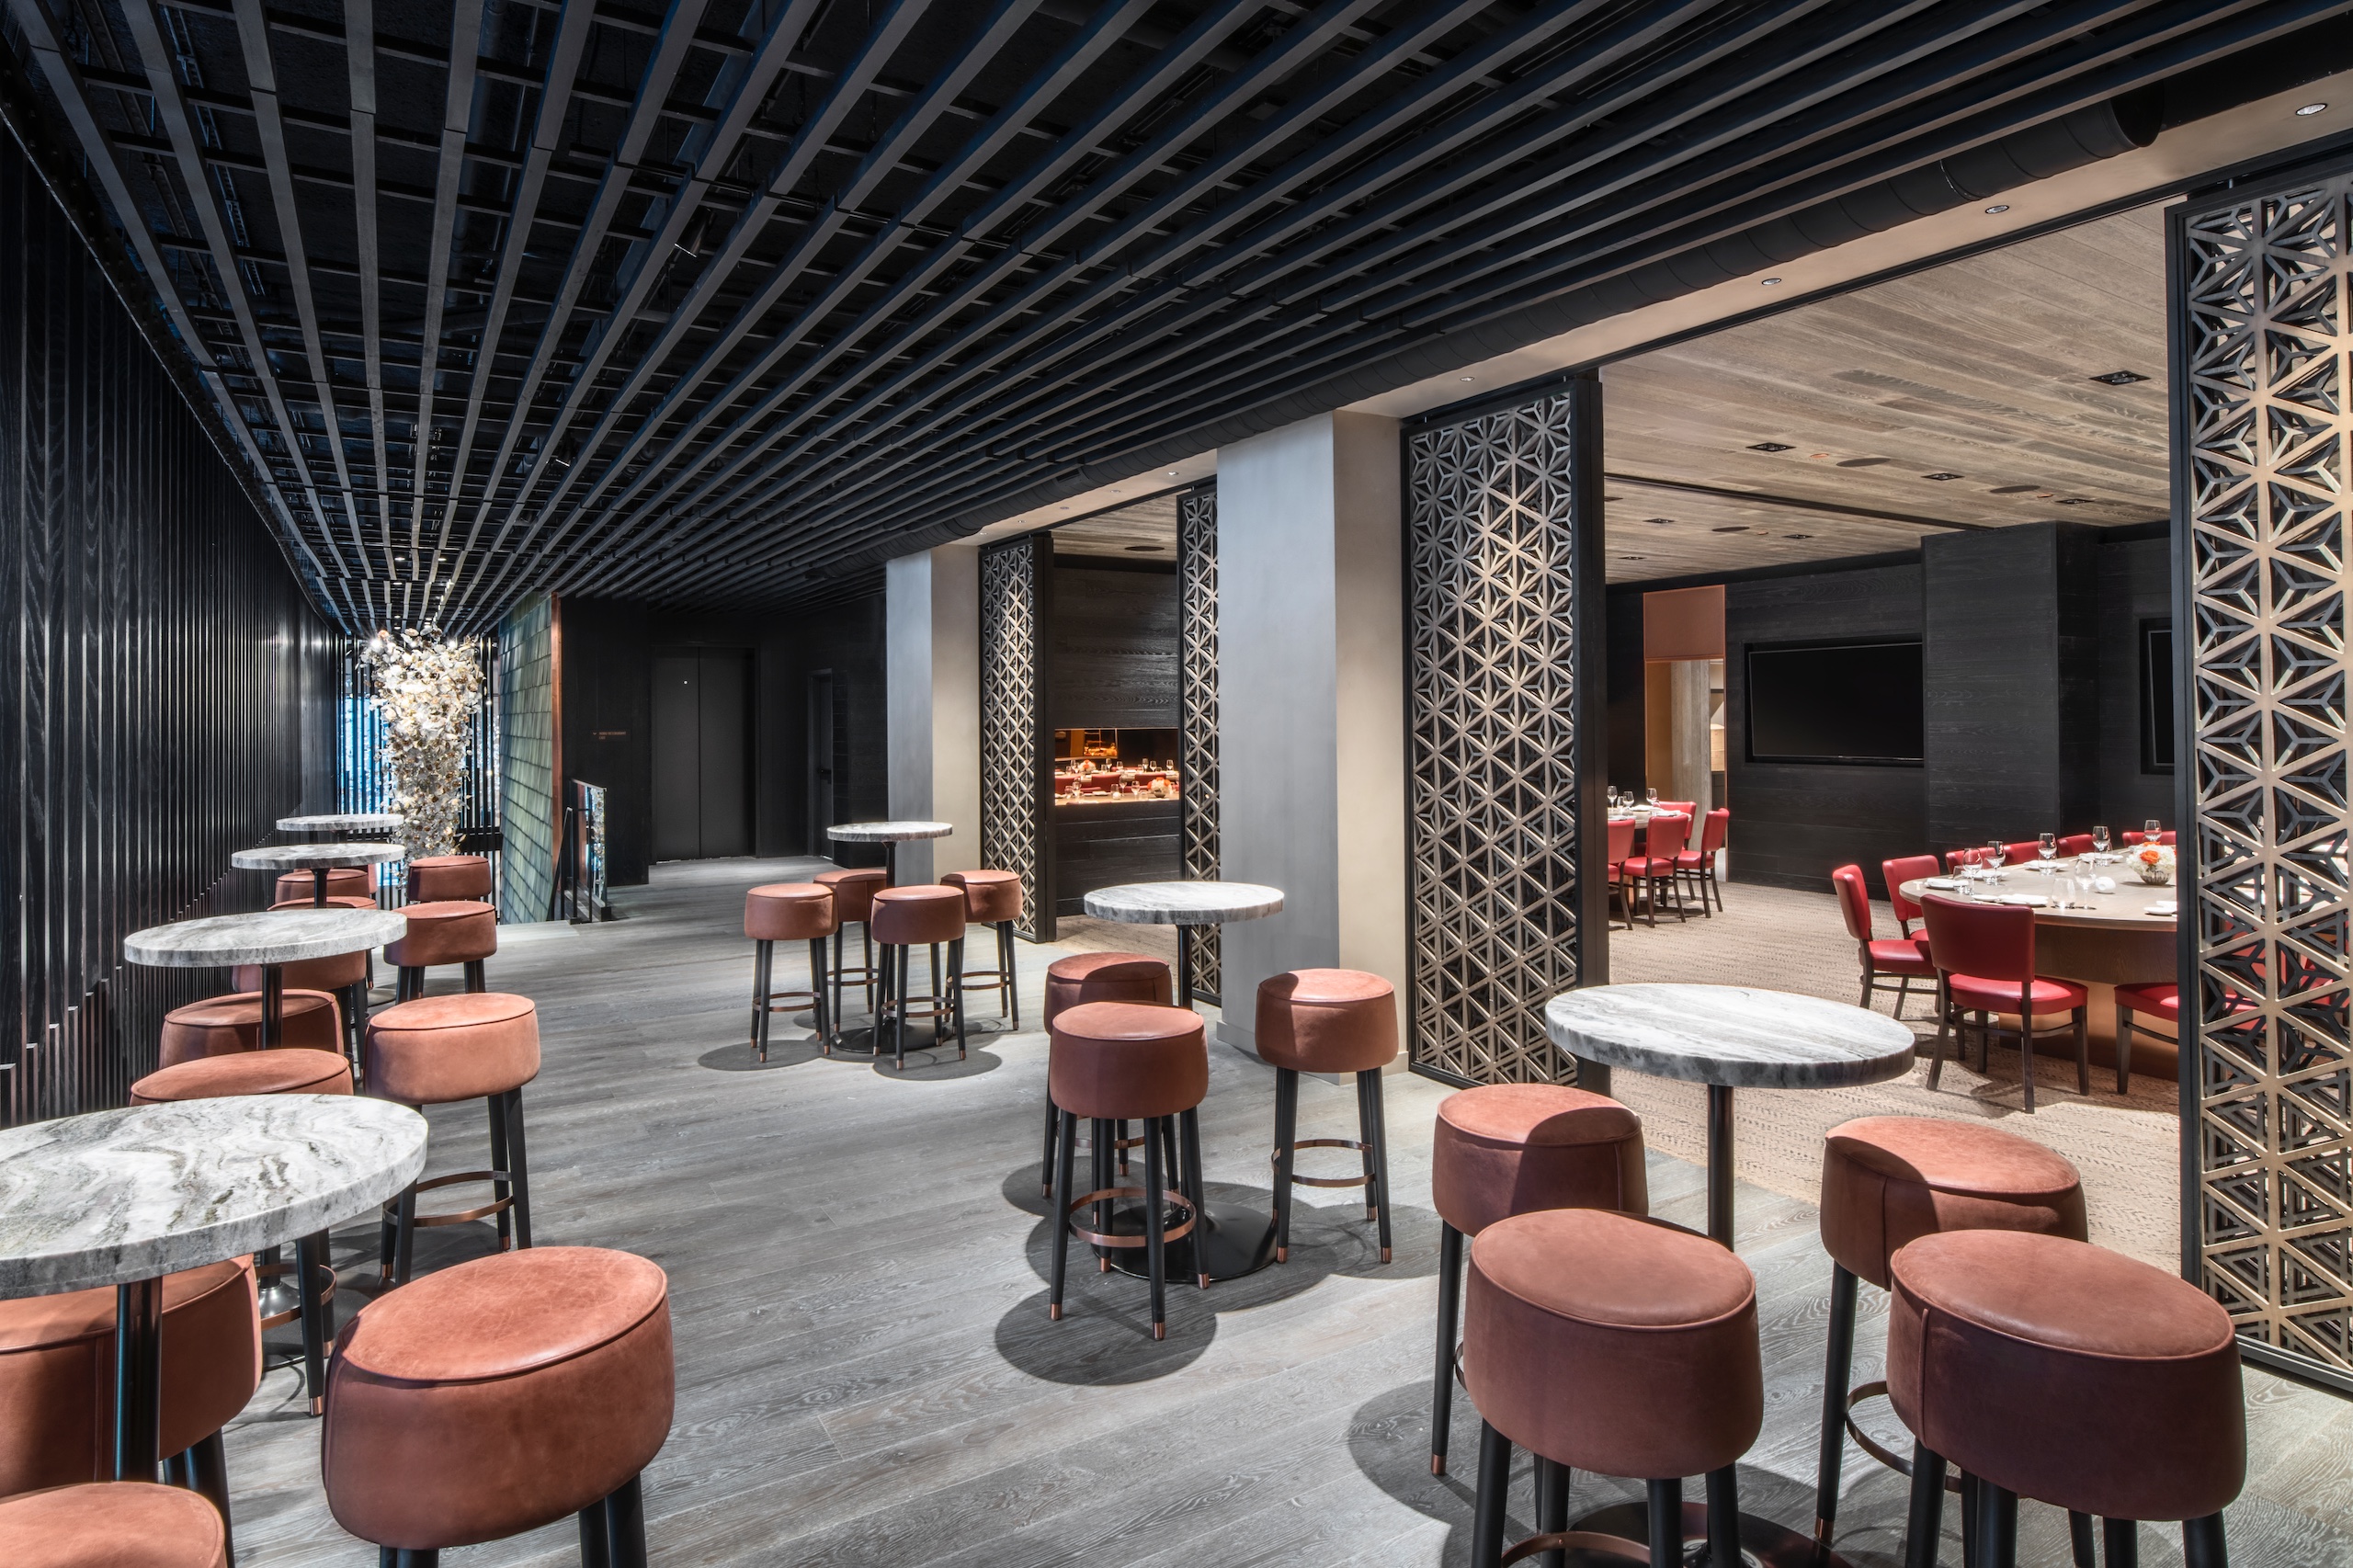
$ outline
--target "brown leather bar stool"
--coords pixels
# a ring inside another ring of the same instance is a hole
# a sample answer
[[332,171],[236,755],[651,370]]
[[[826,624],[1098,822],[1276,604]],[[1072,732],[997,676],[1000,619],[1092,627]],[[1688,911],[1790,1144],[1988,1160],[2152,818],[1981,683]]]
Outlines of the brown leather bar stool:
[[[841,868],[819,873],[813,881],[833,892],[835,921],[831,974],[833,1005],[830,1016],[835,1022],[837,1034],[843,1015],[843,994],[847,984],[854,982],[864,993],[868,1014],[877,1017],[877,990],[882,977],[874,956],[870,921],[873,895],[888,886],[888,872],[881,868]],[[861,964],[845,966],[846,930],[854,924],[861,929]]]
[[1992,1228],[2086,1239],[2087,1215],[2078,1171],[2052,1150],[1984,1121],[1871,1115],[1844,1122],[1826,1133],[1819,1217],[1823,1244],[1834,1260],[1818,1478],[1815,1539],[1826,1546],[1834,1534],[1847,1433],[1880,1462],[1901,1471],[1904,1464],[1867,1437],[1849,1414],[1858,1403],[1888,1391],[1884,1381],[1849,1390],[1859,1278],[1887,1290],[1893,1255],[1921,1235]]
[[[1074,1233],[1097,1247],[1145,1247],[1154,1338],[1165,1337],[1165,1244],[1191,1233],[1203,1209],[1197,1110],[1209,1085],[1203,1021],[1189,1009],[1131,1003],[1085,1003],[1060,1012],[1050,1028],[1049,1096],[1059,1110],[1061,1131],[1053,1189],[1054,1222],[1049,1316],[1062,1318],[1069,1241]],[[1145,1173],[1142,1188],[1115,1187],[1109,1167],[1114,1122],[1142,1119]],[[1093,1190],[1072,1194],[1076,1121],[1083,1117],[1092,1123]],[[1112,1233],[1113,1206],[1123,1196],[1139,1199],[1143,1224],[1141,1237]],[[1182,1142],[1181,1169],[1164,1170],[1164,1142]],[[1165,1208],[1173,1202],[1188,1212],[1174,1229],[1165,1227]],[[1095,1230],[1081,1230],[1073,1214],[1091,1204]],[[1174,1121],[1174,1138],[1164,1138],[1164,1127]],[[1210,1284],[1205,1272],[1197,1276],[1203,1290]]]
[[[907,1023],[911,1017],[929,1018],[934,1028],[933,1046],[944,1043],[945,1021],[953,1018],[960,1062],[966,1058],[966,1033],[961,978],[966,904],[962,891],[940,884],[881,889],[874,893],[869,923],[874,943],[881,949],[882,995],[881,1012],[877,1015],[875,1042],[879,1056],[882,1028],[887,1025],[893,1030],[895,1068],[904,1073]],[[919,995],[910,991],[911,949],[920,946],[930,949],[930,990]],[[948,971],[943,979],[940,949],[947,949]]]
[[[86,1483],[111,1475],[117,1290],[102,1288],[0,1301],[0,1495]],[[227,1541],[230,1504],[222,1428],[243,1410],[259,1386],[263,1369],[255,1272],[249,1258],[241,1257],[166,1275],[163,1282],[160,1451],[169,1455],[167,1473],[213,1504],[206,1511]],[[0,1528],[0,1561],[17,1568],[27,1560],[6,1550],[7,1531]]]
[[403,1568],[437,1568],[440,1551],[508,1538],[577,1515],[584,1568],[643,1568],[647,1561],[640,1474],[664,1447],[676,1403],[672,1329],[664,1271],[641,1256],[597,1248],[551,1247],[470,1260],[375,1301],[358,1315],[335,1354],[329,1411],[322,1438],[322,1473],[331,1513],[347,1532],[380,1547],[381,1562]]
[[2136,1560],[2136,1521],[2183,1521],[2186,1568],[2225,1568],[2224,1506],[2240,1494],[2245,1469],[2244,1398],[2234,1329],[2224,1309],[2197,1288],[2165,1271],[2075,1239],[2027,1232],[1981,1230],[1936,1233],[1910,1243],[1894,1255],[1888,1357],[1890,1402],[1915,1438],[1906,1568],[1931,1568],[1936,1560],[1948,1466],[1973,1480],[1976,1568],[2016,1568],[2018,1498],[2027,1496],[2103,1520],[2109,1568],[2128,1568]]
[[307,895],[300,898],[281,899],[269,905],[272,910],[304,909],[318,907],[373,910],[381,907],[374,896],[337,895],[331,892],[324,906],[318,905]]
[[[1383,1068],[1399,1054],[1394,990],[1387,981],[1367,972],[1333,968],[1282,972],[1262,981],[1256,993],[1256,1041],[1259,1056],[1277,1069],[1275,1147],[1272,1158],[1278,1262],[1288,1261],[1293,1183],[1327,1187],[1364,1186],[1368,1218],[1377,1221],[1381,1262],[1392,1261],[1392,1228],[1381,1080]],[[1302,1073],[1355,1075],[1360,1135],[1358,1140],[1296,1138],[1300,1076]],[[1361,1153],[1363,1173],[1345,1178],[1294,1176],[1296,1150],[1311,1147],[1346,1148]]]
[[[327,993],[340,1003],[339,1032],[346,1055],[356,1063],[358,1059],[360,1039],[367,1012],[372,955],[368,949],[350,953],[290,962],[281,966],[281,983],[290,994],[294,989]],[[237,991],[260,994],[264,983],[264,971],[260,965],[236,965],[232,981]]]
[[1620,1102],[1588,1091],[1551,1085],[1496,1085],[1459,1091],[1438,1104],[1432,1152],[1432,1200],[1441,1219],[1437,1356],[1431,1428],[1431,1473],[1445,1474],[1457,1358],[1457,1326],[1465,1240],[1509,1215],[1542,1210],[1589,1208],[1647,1214],[1647,1180],[1640,1118]]
[[[822,1051],[830,1054],[834,1038],[825,976],[825,938],[837,931],[832,891],[813,883],[779,883],[758,886],[747,892],[744,919],[745,935],[756,943],[752,1043],[761,1062],[767,1061],[772,1012],[809,1006],[814,1013],[816,1037]],[[772,987],[773,945],[778,941],[808,941],[812,978],[806,990],[778,993]]]
[[[130,1102],[133,1106],[257,1095],[299,1094],[350,1096],[353,1072],[346,1059],[336,1051],[290,1047],[190,1060],[150,1074],[130,1085]],[[325,1386],[325,1358],[336,1335],[334,1301],[338,1280],[330,1260],[327,1234],[323,1232],[300,1239],[293,1266],[281,1263],[277,1247],[267,1250],[255,1268],[258,1278],[275,1281],[291,1274],[295,1305],[263,1314],[258,1327],[265,1330],[297,1321],[301,1324],[306,1389],[313,1415],[318,1415]]]
[[1022,886],[1018,873],[992,869],[947,872],[941,883],[961,889],[967,897],[967,923],[994,926],[996,937],[996,966],[990,969],[960,971],[960,983],[966,995],[975,991],[995,993],[999,996],[1000,1017],[1009,1017],[1012,1028],[1019,1029],[1015,926],[1024,911]]
[[[363,898],[370,908],[375,904],[373,879],[370,867],[338,867],[326,869],[326,892],[329,899]],[[281,874],[275,882],[273,896],[277,906],[312,907],[315,903],[316,874],[309,869]]]
[[[384,1208],[381,1265],[384,1278],[405,1286],[411,1276],[415,1229],[457,1223],[495,1215],[501,1249],[532,1246],[521,1088],[537,1075],[540,1058],[535,1007],[529,999],[515,994],[478,992],[409,1000],[379,1012],[368,1027],[365,1074],[370,1096],[418,1108],[482,1098],[488,1102],[491,1169],[440,1176],[414,1183]],[[445,1186],[487,1181],[494,1199],[483,1206],[448,1214],[419,1215],[415,1211],[418,1193]]]
[[[173,1009],[165,1015],[159,1035],[158,1065],[166,1067],[204,1058],[258,1051],[263,996],[257,988],[209,998]],[[321,990],[295,988],[290,981],[282,994],[282,1047],[335,1051],[341,1050],[341,1019],[335,997]]]
[[[1075,954],[1054,960],[1048,969],[1043,1007],[1043,1024],[1050,1032],[1056,1017],[1066,1008],[1092,1002],[1128,1002],[1165,1006],[1174,1004],[1174,983],[1169,965],[1161,960],[1130,952],[1104,951]],[[1040,1192],[1051,1197],[1058,1124],[1057,1111],[1050,1092],[1045,1108]],[[1127,1170],[1127,1150],[1133,1146],[1120,1129],[1115,1137],[1122,1175]]]
[[487,903],[466,901],[408,903],[395,912],[407,919],[405,935],[384,946],[386,960],[399,971],[395,1001],[404,1002],[423,996],[426,969],[453,964],[463,965],[466,991],[479,994],[486,990],[483,962],[496,952],[496,911]]
[[75,1484],[0,1499],[0,1560],[14,1568],[230,1568],[226,1519],[202,1498],[176,1487],[136,1482]]
[[414,858],[407,862],[406,894],[412,903],[472,901],[488,903],[493,901],[493,883],[489,858],[470,854]]
[[[1470,1559],[1472,1568],[1495,1568],[1501,1562],[1512,1447],[1528,1448],[1539,1460],[1539,1536],[1514,1547],[1517,1556],[1581,1548],[1672,1563],[1683,1562],[1682,1477],[1706,1475],[1709,1568],[1740,1568],[1735,1464],[1762,1429],[1763,1387],[1754,1277],[1735,1254],[1703,1236],[1660,1221],[1595,1209],[1558,1209],[1504,1217],[1480,1233],[1470,1251],[1463,1366],[1467,1389],[1482,1418],[1480,1460]],[[1646,1482],[1650,1541],[1677,1543],[1655,1555],[1615,1537],[1566,1531],[1568,1479],[1574,1469]]]

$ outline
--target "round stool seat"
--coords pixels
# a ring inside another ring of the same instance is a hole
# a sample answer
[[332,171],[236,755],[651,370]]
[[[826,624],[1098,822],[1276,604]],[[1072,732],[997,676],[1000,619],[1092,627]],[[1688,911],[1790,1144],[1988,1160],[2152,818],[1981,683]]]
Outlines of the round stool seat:
[[[263,998],[258,990],[228,994],[175,1008],[165,1015],[159,1038],[159,1066],[167,1067],[201,1058],[259,1051]],[[288,989],[282,993],[280,1041],[283,1046],[334,1051],[339,1044],[340,1019],[335,998],[321,991]]]
[[314,907],[373,910],[381,907],[374,897],[355,895],[340,896],[331,893],[324,905],[315,905],[311,896],[281,899],[270,905],[271,910],[304,909]]
[[488,858],[471,854],[414,858],[407,862],[407,894],[412,901],[419,903],[456,901],[487,901],[494,892]]
[[[0,1301],[0,1494],[83,1483],[111,1474],[116,1290],[103,1288]],[[161,1453],[176,1454],[218,1431],[243,1410],[261,1382],[262,1353],[255,1278],[249,1258],[240,1257],[166,1275],[163,1280]],[[23,1562],[0,1546],[0,1563]]]
[[359,1312],[337,1344],[322,1438],[322,1471],[331,1512],[347,1531],[382,1547],[432,1551],[501,1539],[572,1516],[621,1486],[655,1458],[669,1432],[675,1392],[671,1324],[664,1271],[635,1255],[597,1248],[540,1247],[478,1258],[429,1275],[380,1298]]
[[130,1103],[141,1105],[257,1095],[290,1094],[350,1095],[353,1091],[350,1066],[344,1057],[334,1051],[291,1047],[195,1059],[160,1069],[131,1085]]
[[890,946],[921,946],[961,940],[967,922],[965,894],[959,889],[943,885],[921,885],[882,889],[873,893],[870,924],[874,941]]
[[1015,872],[992,869],[949,872],[941,880],[943,884],[961,889],[967,900],[967,918],[973,924],[992,925],[1020,918],[1024,908],[1020,876]]
[[384,945],[386,961],[399,968],[422,968],[480,961],[496,953],[496,913],[490,904],[475,902],[451,901],[405,904],[395,912],[406,918],[405,935]]
[[1260,983],[1256,995],[1256,1044],[1260,1058],[1277,1068],[1326,1074],[1351,1074],[1381,1068],[1397,1056],[1399,1046],[1393,987],[1379,976],[1351,970],[1311,969],[1271,975]]
[[888,886],[888,871],[879,868],[835,869],[820,873],[813,880],[816,884],[826,888],[833,893],[835,919],[843,925],[866,923],[870,916],[874,895]]
[[1567,1209],[1506,1216],[1483,1231],[1472,1245],[1465,1316],[1464,1378],[1482,1417],[1518,1444],[1559,1463],[1616,1476],[1661,1480],[1699,1474],[1731,1464],[1749,1449],[1762,1426],[1763,1392],[1754,1277],[1735,1255],[1704,1237],[1660,1221],[1594,1209]]
[[2083,1240],[2086,1237],[2086,1206],[2079,1174],[2069,1161],[2048,1148],[1985,1122],[1904,1116],[1869,1116],[1844,1122],[1826,1134],[1820,1213],[1823,1244],[1836,1263],[1882,1289],[1889,1285],[1888,1260],[1903,1246],[1923,1235],[1962,1229],[2027,1231]]
[[751,940],[813,940],[832,935],[836,928],[832,891],[814,883],[780,883],[759,886],[747,891],[745,913],[745,935]]
[[[372,905],[374,883],[371,869],[363,867],[339,867],[328,869],[326,876],[326,891],[329,897],[366,897]],[[278,900],[292,902],[307,906],[313,903],[316,889],[315,873],[308,869],[283,873],[276,880],[274,897]]]
[[14,1568],[224,1568],[228,1533],[219,1511],[203,1496],[182,1488],[136,1482],[66,1485],[0,1500],[0,1560]]
[[[355,952],[292,961],[280,966],[282,985],[290,990],[298,987],[307,991],[333,993],[367,981],[370,956],[365,949]],[[262,965],[238,965],[233,971],[233,983],[238,991],[259,993],[266,980]]]
[[1893,1409],[1920,1442],[1961,1470],[2019,1494],[2109,1519],[2177,1520],[2215,1514],[2238,1494],[2245,1474],[2245,1416],[2237,1347],[2228,1313],[2205,1293],[2172,1274],[2079,1240],[2017,1231],[1978,1230],[1926,1235],[1893,1256],[1887,1379]]
[[1123,1002],[1169,1006],[1175,994],[1170,966],[1162,960],[1134,953],[1107,951],[1074,954],[1056,960],[1048,968],[1043,1017],[1049,1029],[1062,1010],[1086,1003]]
[[1598,1209],[1642,1214],[1647,1212],[1647,1184],[1641,1119],[1615,1099],[1571,1087],[1541,1085],[1495,1085],[1461,1091],[1439,1102],[1432,1151],[1432,1200],[1444,1222],[1471,1236],[1506,1216],[1540,1210]]
[[376,1012],[367,1029],[365,1072],[372,1096],[413,1106],[458,1102],[506,1093],[532,1080],[540,1066],[535,1005],[528,998],[509,994],[472,993],[418,998]]
[[1202,1019],[1190,1010],[1149,1004],[1095,1002],[1064,1009],[1050,1026],[1049,1093],[1053,1106],[1080,1119],[1118,1119],[1172,1116],[1199,1106],[1208,1088],[1208,1064]]

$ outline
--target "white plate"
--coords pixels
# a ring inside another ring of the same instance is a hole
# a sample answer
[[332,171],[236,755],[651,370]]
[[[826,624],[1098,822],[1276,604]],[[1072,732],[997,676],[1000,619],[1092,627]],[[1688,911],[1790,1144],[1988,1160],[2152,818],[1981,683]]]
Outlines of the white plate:
[[2175,917],[2177,914],[2177,903],[2172,900],[2144,906],[2143,913],[2147,915],[2160,917]]
[[2052,901],[2044,895],[2026,893],[2005,893],[1997,896],[1995,901],[2006,905],[2040,908],[2048,906]]

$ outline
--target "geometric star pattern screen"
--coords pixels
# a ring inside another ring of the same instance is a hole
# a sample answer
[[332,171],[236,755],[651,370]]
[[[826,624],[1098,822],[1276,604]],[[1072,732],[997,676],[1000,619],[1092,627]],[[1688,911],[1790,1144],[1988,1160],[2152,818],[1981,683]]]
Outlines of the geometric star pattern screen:
[[2177,331],[2188,382],[2177,403],[2188,523],[2189,716],[2195,768],[2194,860],[2197,1029],[2193,1161],[2196,1276],[2264,1358],[2289,1358],[2340,1386],[2353,1374],[2353,1141],[2347,1138],[2353,1054],[2347,1038],[2347,774],[2346,601],[2347,407],[2349,176],[2248,196],[2176,218]]
[[1052,940],[1051,847],[1040,799],[1041,731],[1042,594],[1047,591],[1039,566],[1042,538],[1027,534],[981,550],[979,559],[979,619],[981,755],[981,864],[1021,878],[1022,916],[1015,927],[1028,940]]
[[1574,448],[1571,397],[1565,393],[1531,404],[1412,434],[1408,439],[1407,556],[1411,1050],[1415,1062],[1472,1083],[1574,1082],[1574,1062],[1551,1045],[1541,1025],[1544,1002],[1579,982],[1578,807],[1572,469]]
[[[1180,605],[1179,683],[1182,875],[1188,880],[1217,880],[1220,862],[1218,768],[1217,493],[1213,483],[1181,494],[1177,501],[1177,567]],[[1211,1002],[1218,1000],[1221,965],[1217,926],[1198,927],[1190,947],[1193,994]]]

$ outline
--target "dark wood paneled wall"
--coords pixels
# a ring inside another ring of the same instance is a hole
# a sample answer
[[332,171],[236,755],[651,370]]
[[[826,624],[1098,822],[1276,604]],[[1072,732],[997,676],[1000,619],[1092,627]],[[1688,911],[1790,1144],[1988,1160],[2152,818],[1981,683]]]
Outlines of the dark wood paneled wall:
[[[2174,776],[2143,771],[2140,743],[2141,702],[2140,627],[2146,620],[2172,621],[2171,544],[2164,536],[2105,542],[2097,552],[2099,640],[2099,819],[2120,833],[2154,817],[2173,827],[2177,813]],[[2070,822],[2070,831],[2087,825]]]
[[1640,791],[1645,785],[1646,760],[1645,662],[1643,654],[1644,601],[1641,585],[1608,592],[1606,641],[1608,783],[1623,790]]
[[1049,722],[1052,728],[1176,728],[1179,722],[1180,602],[1174,567],[1147,564],[1135,568],[1056,564],[1048,667]]
[[649,609],[642,602],[578,597],[563,602],[562,686],[562,755],[567,778],[599,785],[607,791],[607,868],[609,885],[636,885],[646,881],[651,857],[652,820]]
[[1177,880],[1183,876],[1179,801],[1129,801],[1053,807],[1051,821],[1055,838],[1054,874],[1056,914],[1063,915],[1084,915],[1084,893],[1099,888],[1131,882]]

